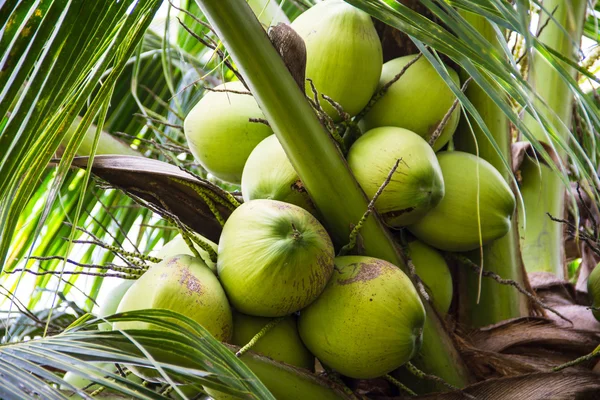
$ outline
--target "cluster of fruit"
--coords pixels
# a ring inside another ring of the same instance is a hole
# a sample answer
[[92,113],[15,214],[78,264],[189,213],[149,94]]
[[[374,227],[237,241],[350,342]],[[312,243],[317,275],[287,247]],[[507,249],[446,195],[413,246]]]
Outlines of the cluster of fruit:
[[[372,378],[386,374],[410,360],[419,349],[425,317],[424,307],[410,279],[396,266],[385,261],[363,256],[335,256],[334,246],[304,186],[251,94],[240,82],[229,82],[206,93],[185,119],[184,129],[191,151],[200,164],[216,178],[241,185],[244,201],[226,221],[218,245],[210,243],[217,254],[217,263],[192,257],[180,237],[161,251],[165,261],[152,267],[128,289],[118,307],[118,312],[147,308],[166,308],[183,313],[203,325],[218,340],[244,346],[266,325],[273,326],[252,349],[301,368],[314,369],[314,355],[323,365],[353,378]],[[409,244],[410,255],[438,313],[447,313],[452,297],[452,281],[447,265],[439,251],[469,251],[507,234],[515,205],[514,195],[500,173],[489,163],[473,155],[456,151],[442,151],[458,126],[461,110],[453,105],[457,99],[431,63],[425,57],[406,56],[383,63],[381,44],[370,16],[340,0],[329,0],[312,7],[293,22],[292,27],[303,39],[307,50],[306,75],[319,93],[327,94],[335,103],[322,99],[319,108],[334,122],[341,122],[340,106],[362,132],[346,152],[347,163],[367,197],[373,197],[397,163],[389,182],[375,203],[376,210],[391,228],[405,227],[418,239]],[[149,327],[143,323],[116,323],[118,329]],[[459,85],[457,73],[448,67],[446,73]],[[147,371],[133,370],[152,380]],[[312,95],[312,86],[307,83],[307,94]],[[103,314],[116,311],[115,304]]]

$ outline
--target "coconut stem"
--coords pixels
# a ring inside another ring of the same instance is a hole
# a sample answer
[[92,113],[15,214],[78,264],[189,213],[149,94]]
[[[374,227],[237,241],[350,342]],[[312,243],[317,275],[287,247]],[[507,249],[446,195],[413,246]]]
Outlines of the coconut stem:
[[530,300],[541,308],[548,310],[572,325],[572,321],[560,313],[555,309],[543,303],[536,295],[531,293],[516,281],[509,279],[504,279],[500,276],[492,271],[484,270],[481,266],[476,264],[467,257],[461,255],[450,253],[445,254],[450,258],[455,260],[468,267],[479,277],[491,278],[500,284],[514,287],[518,292],[528,297]]
[[387,373],[384,377],[391,383],[402,391],[406,393],[410,396],[417,396],[417,394],[409,388],[396,379]]
[[[429,145],[433,147],[435,143],[439,137],[446,126],[450,118],[459,104],[459,100],[460,99],[456,98],[453,103],[440,122],[433,133],[431,135],[428,141]],[[461,90],[463,92],[465,92],[469,84],[472,80],[472,77],[469,77],[463,84]]]
[[284,317],[280,317],[271,321],[260,330],[250,341],[236,352],[236,357],[240,357],[248,351],[267,333],[284,319]]
[[[467,119],[463,120],[454,136],[454,143],[456,148],[476,155],[491,163],[512,187],[513,177],[512,171],[505,167],[504,160],[511,161],[511,139],[509,122],[502,110],[478,84],[470,84],[466,91],[466,95],[476,108],[493,137],[492,142],[481,128],[477,126],[471,127]],[[475,327],[493,324],[503,320],[527,315],[529,314],[527,298],[507,287],[488,280],[482,280],[470,271],[459,270],[459,296],[458,301],[460,322]],[[488,270],[504,278],[512,280],[524,287],[525,277],[519,249],[519,238],[517,228],[517,212],[512,216],[511,229],[505,236],[475,251],[466,254],[476,264],[484,264]],[[484,17],[463,11],[464,18],[492,45],[502,49],[493,26]],[[498,152],[493,142],[501,151]]]
[[[565,187],[560,173],[534,160],[527,160],[522,166],[521,171],[523,179],[521,189],[526,212],[526,223],[521,229],[524,264],[528,272],[540,271],[551,272],[560,278],[564,277],[563,226],[548,219],[546,212],[562,219],[564,211]],[[554,134],[566,142],[569,138],[568,128],[571,124],[573,95],[565,78],[548,61],[546,56],[534,51],[529,71],[529,81],[540,97],[534,101],[553,125]],[[576,47],[580,42],[587,6],[587,0],[545,0],[543,4],[546,11],[540,11],[539,26],[539,40],[548,47],[567,57],[574,59]],[[565,150],[553,144],[548,130],[543,128],[536,117],[527,114],[523,120],[537,141],[553,145],[563,165],[566,160]],[[572,75],[576,78],[576,71],[562,63]],[[547,15],[554,11],[553,16]]]
[[598,345],[592,352],[569,362],[565,363],[553,368],[553,371],[556,372],[564,369],[570,367],[575,366],[580,364],[591,360],[599,356],[600,356],[600,345]]
[[300,241],[302,238],[303,237],[301,232],[297,229],[293,223],[291,224],[292,228],[292,238],[296,241]]
[[[429,380],[440,384],[452,390],[460,390],[457,387],[450,384],[438,376],[427,374],[419,369],[415,366],[409,361],[405,365],[406,369],[412,374],[417,377],[421,379]],[[469,397],[472,398],[472,396]]]
[[394,165],[388,174],[386,178],[373,197],[368,204],[367,209],[361,218],[358,222],[353,228],[349,236],[349,243],[343,246],[338,255],[338,256],[342,256],[348,254],[356,245],[358,235],[361,229],[369,215],[375,210],[375,203],[379,197],[383,192],[385,188],[390,182],[393,175],[397,169],[402,159],[397,159]]
[[[189,234],[189,239],[197,245],[203,250],[207,252],[211,261],[213,262],[217,262],[217,253],[210,244],[201,239],[190,230],[186,232],[182,232],[182,236],[185,238]],[[187,244],[193,249],[193,245]],[[198,258],[203,258],[200,254]]]
[[421,58],[423,54],[419,53],[401,69],[402,70],[376,92],[369,101],[363,110],[355,117],[354,122],[357,123],[366,115],[377,102],[380,99],[386,94],[390,87],[402,77],[407,70]]
[[132,258],[136,258],[140,260],[153,262],[158,264],[162,259],[144,254],[142,253],[125,251],[121,247],[110,245],[102,241],[96,240],[73,240],[73,243],[80,244],[89,244],[98,246],[108,250],[118,255],[125,257],[127,257],[130,262]]

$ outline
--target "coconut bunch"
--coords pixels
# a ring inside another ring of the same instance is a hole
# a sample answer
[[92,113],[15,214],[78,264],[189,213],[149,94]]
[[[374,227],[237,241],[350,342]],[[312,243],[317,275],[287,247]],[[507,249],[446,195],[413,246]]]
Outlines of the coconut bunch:
[[[202,259],[185,254],[172,255],[169,251],[182,251],[180,237],[167,244],[160,253],[165,257],[162,262],[153,265],[133,284],[127,282],[113,288],[99,313],[102,317],[113,313],[152,308],[176,311],[200,323],[218,340],[243,347],[250,343],[252,351],[299,368],[314,371],[316,354],[323,365],[350,377],[369,378],[385,374],[401,366],[416,354],[420,346],[425,315],[422,303],[410,280],[398,267],[383,260],[361,256],[335,257],[334,247],[326,230],[312,214],[298,206],[274,200],[256,199],[245,203],[235,210],[225,224],[218,246],[217,274]],[[129,369],[137,376],[149,381],[162,382],[164,377],[152,369],[131,365]],[[151,324],[127,321],[108,324],[102,329],[160,329]],[[365,345],[370,337],[380,338],[372,345]],[[217,398],[226,398],[224,394],[212,393]]]
[[[200,323],[218,340],[233,344],[298,367],[313,370],[316,357],[324,367],[351,378],[374,378],[387,374],[409,361],[419,351],[426,312],[412,281],[396,264],[359,254],[336,256],[336,249],[308,193],[252,94],[241,82],[229,82],[208,91],[186,117],[183,130],[195,159],[214,177],[241,186],[244,202],[226,220],[218,244],[210,243],[217,253],[217,264],[191,256],[180,243],[168,245],[173,253],[163,254],[164,261],[151,267],[132,287],[117,290],[126,294],[107,313],[149,308],[165,308],[182,313]],[[441,251],[468,252],[507,234],[515,206],[514,195],[500,173],[489,162],[468,153],[444,150],[457,127],[461,109],[453,106],[456,98],[432,65],[424,57],[406,56],[383,63],[381,44],[370,16],[340,0],[327,0],[305,11],[291,25],[306,44],[306,96],[313,98],[315,89],[319,95],[315,108],[336,124],[345,124],[360,134],[340,146],[350,169],[367,197],[373,198],[385,182],[386,186],[375,200],[376,211],[390,228],[409,230],[408,252],[437,314],[447,314],[452,298],[452,277]],[[119,322],[112,329],[157,329],[145,323]],[[148,380],[162,380],[155,372],[131,366],[132,371]],[[446,68],[453,82],[460,85],[456,71]],[[227,398],[216,392],[215,398]]]
[[[384,222],[392,228],[406,228],[420,240],[443,251],[471,251],[508,233],[515,202],[514,194],[496,169],[485,160],[467,153],[443,150],[456,130],[460,117],[455,95],[426,58],[409,55],[383,63],[381,44],[371,18],[365,13],[340,0],[329,0],[317,4],[300,15],[291,26],[304,42],[306,49],[306,95],[312,99],[316,90],[319,101],[316,112],[325,112],[333,122],[340,122],[343,113],[352,120],[342,122],[360,130],[357,140],[351,141],[346,156],[349,167],[368,198],[373,198],[398,160],[399,164],[375,205]],[[240,82],[229,82],[207,93],[187,116],[184,126],[189,145],[198,162],[219,179],[241,185],[244,200],[263,199],[278,200],[301,207],[318,217],[318,213],[301,181],[251,94]],[[445,67],[451,79],[457,86],[461,83],[455,70]]]

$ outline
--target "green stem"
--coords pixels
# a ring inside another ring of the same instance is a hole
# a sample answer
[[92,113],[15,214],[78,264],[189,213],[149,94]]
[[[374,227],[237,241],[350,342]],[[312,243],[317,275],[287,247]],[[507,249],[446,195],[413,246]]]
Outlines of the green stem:
[[[527,160],[521,167],[522,179],[521,191],[525,205],[526,216],[525,227],[521,227],[523,259],[528,272],[541,271],[552,272],[560,278],[564,278],[563,227],[559,224],[551,221],[545,213],[561,219],[564,213],[564,200],[565,188],[560,176],[553,170],[532,160]],[[545,26],[539,36],[540,41],[561,54],[575,58],[575,44],[579,44],[581,36],[587,4],[587,0],[546,0],[542,3],[548,13],[554,12],[552,21],[544,11],[540,13],[539,27]],[[563,124],[569,128],[571,120],[573,96],[564,78],[539,53],[535,53],[529,74],[530,83],[549,108],[545,109],[541,100],[536,100],[536,104],[541,108],[556,128]],[[538,140],[550,144],[550,140],[544,130],[532,116],[526,115],[524,121]],[[561,135],[567,140],[567,129],[555,129],[557,135]],[[566,161],[565,152],[559,149],[558,154],[563,163]],[[577,71],[572,70],[573,77]]]
[[[529,315],[527,298],[511,288],[491,280],[482,280],[468,269],[461,268],[459,274],[459,320],[466,325],[477,327],[496,323],[503,320]],[[473,126],[473,130],[464,120],[454,138],[457,149],[475,154],[491,163],[503,176],[509,185],[513,185],[513,172],[506,168],[502,159],[511,161],[511,136],[508,118],[478,84],[472,82],[466,92],[467,97],[471,100],[487,126],[502,153],[498,153],[490,140],[478,126]],[[479,250],[469,253],[469,258],[479,265],[483,261],[484,268],[495,273],[503,278],[515,281],[522,285],[524,281],[524,266],[520,255],[517,216],[517,212],[513,215],[511,229],[505,236]],[[491,24],[485,18],[464,11],[463,16],[489,41],[502,51],[501,45]]]
[[[331,137],[320,124],[304,95],[290,74],[278,53],[271,44],[266,33],[243,0],[196,0],[234,60],[271,125],[287,155],[321,214],[334,242],[340,247],[347,242],[352,226],[358,222],[367,209],[368,201],[349,169],[342,155]],[[420,367],[429,373],[437,375],[457,386],[466,386],[468,379],[468,372],[444,326],[431,307],[425,302],[427,317],[424,332],[424,342],[420,356]],[[373,215],[365,221],[361,230],[366,254],[389,261],[404,268],[399,250],[392,238],[377,216]]]
[[283,321],[284,317],[280,317],[274,319],[267,324],[245,345],[236,352],[236,356],[239,357],[241,356],[251,349],[260,339],[281,322]]

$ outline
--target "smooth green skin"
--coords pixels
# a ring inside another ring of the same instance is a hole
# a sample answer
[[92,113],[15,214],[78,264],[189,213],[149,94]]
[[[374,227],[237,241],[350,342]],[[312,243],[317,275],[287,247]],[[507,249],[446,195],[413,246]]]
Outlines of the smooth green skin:
[[[491,163],[511,186],[514,178],[512,170],[508,165],[512,159],[511,147],[510,120],[491,96],[476,83],[472,82],[465,91],[466,96],[477,110],[493,139],[493,143],[484,131],[476,124],[471,124],[466,119],[462,119],[452,140],[455,149],[475,154]],[[458,290],[461,294],[458,313],[460,323],[473,328],[483,327],[511,319],[529,315],[529,299],[509,285],[500,285],[492,279],[482,279],[469,268],[464,268],[457,271]],[[504,279],[510,279],[524,285],[525,273],[523,262],[528,253],[519,247],[519,223],[513,223],[507,235],[495,240],[483,248],[483,262],[479,248],[465,255],[478,265],[482,262],[486,270],[496,273]],[[499,40],[497,33],[497,26],[479,14],[461,11],[461,15],[499,52],[504,52],[504,40]],[[500,84],[487,77],[487,82],[499,88]],[[460,73],[463,81],[469,77],[465,71]]]
[[[523,164],[520,187],[525,209],[524,221],[519,232],[522,239],[521,246],[525,268],[528,273],[539,271],[550,272],[556,275],[558,279],[564,279],[564,226],[549,219],[548,214],[556,218],[564,218],[566,189],[563,179],[568,180],[566,173],[548,167],[531,159]],[[536,96],[532,100],[539,113],[524,113],[523,121],[535,139],[552,145],[564,165],[569,162],[567,152],[561,143],[568,143],[571,139],[570,128],[572,119],[574,98],[570,84],[561,71],[549,62],[545,55],[533,52],[531,57],[528,78],[529,84],[536,89]],[[577,53],[583,30],[588,2],[584,0],[544,0],[544,7],[548,10],[554,10],[551,16],[545,15],[538,20],[539,41],[548,48],[574,61],[578,60]],[[573,79],[577,79],[578,71],[563,63],[564,70]],[[539,122],[541,118],[546,118],[553,128],[547,129]]]
[[[413,131],[428,141],[452,105],[456,97],[427,59],[421,57],[416,63],[409,67],[398,81],[391,85],[386,94],[377,101],[361,122],[361,128],[365,131],[376,127],[389,126],[401,127]],[[384,64],[378,88],[380,88],[389,82],[401,71],[404,66],[414,59],[415,55],[409,55],[391,60]],[[434,151],[440,150],[450,139],[456,130],[460,117],[460,107],[456,107],[441,134],[433,146]],[[460,81],[457,73],[449,67],[448,72],[453,81],[459,86]]]
[[[314,370],[314,357],[303,344],[298,333],[296,318],[293,316],[287,316],[258,340],[258,341],[251,349],[253,352],[262,354],[277,361],[281,361],[294,366],[310,370]],[[270,318],[258,317],[246,315],[238,312],[233,312],[233,335],[231,343],[238,346],[243,347],[263,328],[273,320]]]
[[[588,291],[588,295],[592,302],[592,307],[600,308],[600,264],[598,264],[593,270],[589,276],[587,285]],[[592,310],[594,317],[600,322],[600,310]]]
[[333,271],[334,248],[326,230],[309,212],[297,206],[273,200],[253,200],[239,206],[231,215],[224,226],[219,242],[217,267],[220,280],[234,308],[245,314],[268,317],[275,317],[288,315],[303,308],[309,304],[322,292]]
[[299,320],[299,333],[306,346],[322,363],[349,377],[367,379],[381,376],[399,367],[411,359],[419,351],[425,319],[425,309],[410,279],[395,265],[379,259],[361,256],[345,256],[335,258],[336,270],[325,290],[315,302],[301,312]]
[[[100,307],[97,313],[98,317],[105,317],[116,313],[119,305],[122,299],[130,287],[134,284],[135,280],[124,280],[116,286],[111,289],[107,295],[106,300]],[[104,322],[98,325],[98,329],[103,331],[107,331],[112,330],[112,324],[108,322]]]
[[257,145],[250,155],[244,167],[241,184],[244,202],[256,199],[264,199],[277,200],[296,205],[316,215],[316,210],[298,175],[288,159],[276,136],[272,134]]
[[[298,368],[272,360],[266,357],[250,352],[243,354],[241,359],[257,376],[272,394],[279,400],[309,400],[307,399],[329,400],[354,399],[343,392],[341,388],[330,381],[318,377],[304,369]],[[206,391],[216,400],[224,400],[237,399],[236,397],[205,388]]]
[[[307,54],[306,77],[312,79],[319,94],[319,102],[328,115],[337,121],[341,120],[339,114],[328,102],[321,98],[322,93],[327,95],[340,104],[345,112],[353,116],[364,108],[376,90],[383,63],[381,44],[370,16],[362,11],[340,0],[329,0],[315,5],[299,16],[291,25],[305,42]],[[306,93],[310,98],[314,97],[309,81],[306,81]]]
[[417,238],[439,249],[449,251],[466,251],[473,250],[503,236],[509,231],[511,224],[510,219],[515,209],[515,198],[507,183],[496,169],[488,162],[472,154],[456,151],[438,153],[438,160],[442,171],[445,184],[445,195],[441,202],[421,219],[408,228]]
[[[192,252],[181,235],[179,234],[163,246],[156,255],[157,258],[165,259],[182,254],[193,256]],[[208,252],[195,245],[195,247],[204,262],[216,274],[216,263],[211,261]],[[199,238],[210,245],[214,250],[216,252],[218,248],[217,244],[209,240],[198,234],[196,234]]]
[[377,210],[387,224],[393,227],[399,227],[408,225],[417,221],[440,202],[444,195],[444,183],[441,170],[435,154],[431,147],[419,135],[406,129],[394,127],[382,127],[370,130],[360,137],[349,150],[347,161],[355,177],[368,197],[372,199],[378,190],[385,181],[397,160],[401,160],[391,180],[379,197],[375,204]]
[[443,256],[435,249],[420,241],[416,240],[408,244],[411,259],[415,267],[417,274],[421,279],[436,311],[442,316],[446,315],[451,305],[453,293],[453,283],[451,274],[447,264]]
[[[232,318],[231,309],[224,291],[215,275],[201,259],[186,255],[178,255],[153,266],[138,279],[126,293],[118,308],[118,313],[123,312],[144,309],[165,309],[178,312],[196,321],[206,329],[219,341],[230,341],[232,334]],[[134,329],[160,329],[152,324],[138,321],[134,322],[118,322],[113,324],[113,329],[117,330]],[[160,379],[158,372],[147,368],[129,367],[133,372],[144,379],[151,380]]]
[[[206,170],[221,180],[237,184],[241,183],[241,178],[244,165],[251,152],[258,143],[273,133],[269,127],[261,123],[250,122],[249,118],[265,118],[254,98],[249,95],[226,92],[207,92],[199,102],[194,106],[185,119],[184,124],[184,129],[189,148],[196,159]],[[229,82],[214,88],[248,92],[241,82]]]

